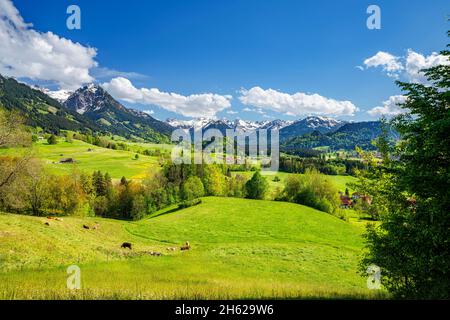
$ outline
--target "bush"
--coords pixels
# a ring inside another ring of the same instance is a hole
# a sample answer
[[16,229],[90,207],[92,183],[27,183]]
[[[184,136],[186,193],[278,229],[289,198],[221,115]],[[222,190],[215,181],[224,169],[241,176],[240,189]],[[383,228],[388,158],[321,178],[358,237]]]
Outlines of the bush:
[[205,192],[203,184],[201,180],[201,179],[196,176],[192,176],[187,179],[184,183],[181,190],[181,199],[184,200],[192,200],[204,196]]
[[305,205],[331,214],[335,212],[339,207],[339,201],[338,192],[334,185],[327,180],[325,175],[320,174],[317,170],[311,169],[307,169],[304,175],[291,176],[286,179],[285,188],[285,198],[289,201]]

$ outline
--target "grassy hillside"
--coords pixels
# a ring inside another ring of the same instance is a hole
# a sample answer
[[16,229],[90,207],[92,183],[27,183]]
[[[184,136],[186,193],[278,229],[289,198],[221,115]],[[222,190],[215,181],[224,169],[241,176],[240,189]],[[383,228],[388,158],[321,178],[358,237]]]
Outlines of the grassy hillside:
[[[205,198],[201,205],[178,211],[167,209],[156,214],[151,218],[138,222],[115,221],[91,218],[81,219],[68,217],[61,222],[51,222],[50,226],[43,225],[46,219],[11,215],[0,215],[0,299],[23,298],[235,298],[262,298],[266,297],[293,298],[316,297],[374,297],[366,288],[366,280],[357,274],[357,264],[363,245],[359,228],[324,213],[294,204],[226,198]],[[77,293],[70,292],[65,289],[67,265],[76,264],[81,267],[83,290]],[[189,240],[193,249],[189,252],[167,252],[166,247],[177,247]],[[131,241],[136,248],[131,252],[120,249],[120,244],[125,241]],[[84,230],[83,224],[91,224],[100,223],[100,230]],[[158,251],[163,253],[163,257],[150,257],[147,251]]]
[[[134,159],[135,153],[127,151],[115,150],[97,147],[74,139],[72,144],[61,140],[57,145],[48,145],[46,141],[42,141],[34,145],[32,152],[38,157],[44,160],[47,164],[51,172],[58,174],[66,174],[71,172],[74,168],[91,173],[96,170],[100,170],[104,172],[108,172],[112,178],[119,179],[124,176],[130,179],[138,179],[143,178],[150,168],[154,168],[158,167],[158,159],[155,157],[140,155],[138,160]],[[16,155],[22,151],[13,148],[11,149],[0,149],[0,155]],[[64,158],[74,158],[77,164],[59,164],[59,161]]]

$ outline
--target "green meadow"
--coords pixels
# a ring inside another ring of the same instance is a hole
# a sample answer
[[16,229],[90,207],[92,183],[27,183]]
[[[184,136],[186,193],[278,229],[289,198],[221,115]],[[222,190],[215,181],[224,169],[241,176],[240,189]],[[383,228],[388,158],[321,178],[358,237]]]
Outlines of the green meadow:
[[[356,226],[319,211],[296,204],[228,198],[208,197],[198,206],[180,210],[175,207],[165,209],[142,221],[132,222],[93,218],[66,218],[62,221],[50,221],[50,226],[45,225],[47,218],[41,218],[6,214],[0,215],[0,299],[172,299],[293,298],[385,298],[384,293],[369,291],[366,286],[366,279],[358,273],[358,262],[363,249],[362,230]],[[66,267],[76,264],[81,268],[82,289],[77,292],[66,289]],[[180,251],[178,247],[187,241],[191,242],[192,250],[187,252]],[[100,223],[99,230],[85,230],[83,224],[92,225]],[[133,250],[121,249],[121,244],[126,241],[133,243]],[[162,253],[161,257],[151,256],[147,253],[154,251]],[[177,251],[167,251],[174,246]]]
[[[143,179],[150,169],[159,168],[158,158],[142,155],[135,159],[135,152],[128,151],[114,150],[94,146],[78,140],[74,140],[70,143],[60,140],[57,145],[50,145],[46,142],[42,141],[34,144],[31,152],[37,157],[43,160],[52,174],[69,174],[75,169],[89,173],[99,170],[109,173],[112,178],[119,179],[124,176],[130,179]],[[0,149],[0,155],[17,155],[22,150],[15,148],[9,149]],[[60,164],[60,159],[72,158],[77,162],[74,164]],[[146,146],[143,144],[139,144],[140,149]],[[29,153],[29,148],[23,151]],[[152,148],[156,145],[150,145]]]
[[[146,150],[158,150],[169,152],[173,146],[161,144],[139,143],[126,142],[131,151],[114,150],[98,147],[75,139],[70,143],[60,140],[57,145],[50,145],[45,141],[40,141],[34,144],[31,152],[37,157],[43,160],[51,173],[58,174],[69,174],[74,170],[78,170],[83,171],[89,174],[97,170],[104,172],[108,172],[113,179],[119,179],[124,176],[129,179],[142,179],[151,171],[157,170],[160,166],[157,157],[139,154],[139,158],[135,159],[136,152]],[[267,177],[272,193],[278,188],[282,188],[285,180],[291,173],[282,172],[262,171],[262,175]],[[330,176],[326,178],[340,190],[344,192],[348,182],[354,182],[355,178],[351,176]],[[0,149],[0,156],[10,155],[13,156],[24,153],[30,153],[30,149],[11,148],[7,149]],[[60,164],[59,161],[67,158],[72,158],[77,162],[74,164]],[[254,172],[234,172],[233,174],[242,174],[250,178]],[[280,178],[279,182],[272,181],[276,176]]]

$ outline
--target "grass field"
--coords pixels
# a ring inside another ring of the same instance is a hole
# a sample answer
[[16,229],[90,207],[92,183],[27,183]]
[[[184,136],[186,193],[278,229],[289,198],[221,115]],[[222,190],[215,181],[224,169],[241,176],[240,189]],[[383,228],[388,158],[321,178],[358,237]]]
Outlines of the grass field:
[[[129,179],[141,179],[145,177],[149,171],[157,169],[159,165],[157,157],[147,156],[140,154],[139,159],[135,160],[135,155],[138,150],[142,151],[146,149],[153,150],[159,149],[166,152],[170,151],[173,146],[164,144],[135,143],[127,142],[132,151],[113,150],[94,146],[78,140],[74,140],[70,143],[60,140],[57,145],[49,145],[44,140],[34,144],[31,152],[44,161],[51,172],[57,174],[68,174],[76,168],[89,174],[97,170],[109,173],[112,178],[119,179],[124,176]],[[262,174],[267,177],[273,194],[277,188],[283,188],[284,181],[291,173],[263,171]],[[347,186],[347,183],[355,181],[355,178],[350,176],[326,176],[339,190],[344,191]],[[0,149],[0,156],[5,155],[11,155],[15,156],[22,153],[29,153],[30,149],[23,149],[12,148],[8,149]],[[74,158],[77,164],[60,164],[59,161],[64,158]],[[238,173],[251,177],[254,172],[236,172]],[[274,182],[273,179],[276,175],[280,178],[280,182]]]
[[[109,299],[152,299],[283,298],[369,298],[386,297],[382,294],[366,290],[366,280],[357,273],[358,262],[363,248],[361,229],[327,214],[297,204],[227,198],[204,198],[201,205],[178,211],[168,208],[143,221],[131,222],[89,218],[66,218],[61,222],[52,221],[50,226],[45,226],[46,219],[13,215],[0,215],[0,299]],[[80,265],[82,274],[82,290],[75,292],[66,289],[66,268],[73,264]],[[166,247],[177,247],[189,240],[193,249],[188,252],[167,252]],[[133,242],[134,250],[130,252],[119,248],[123,241]],[[100,230],[84,230],[82,225],[100,223]],[[163,252],[163,257],[150,257],[148,251]]]
[[[72,144],[61,140],[57,145],[49,145],[45,142],[39,142],[33,145],[32,151],[36,157],[43,159],[52,173],[59,174],[67,174],[76,168],[89,174],[97,170],[109,173],[112,178],[119,179],[124,176],[130,179],[139,179],[144,178],[149,169],[158,167],[158,158],[140,155],[138,160],[134,159],[135,153],[129,151],[113,150],[97,147],[75,139]],[[0,149],[0,155],[16,155],[22,152],[20,149]],[[77,164],[59,164],[59,161],[64,158],[74,158]],[[29,153],[28,149],[22,151]]]

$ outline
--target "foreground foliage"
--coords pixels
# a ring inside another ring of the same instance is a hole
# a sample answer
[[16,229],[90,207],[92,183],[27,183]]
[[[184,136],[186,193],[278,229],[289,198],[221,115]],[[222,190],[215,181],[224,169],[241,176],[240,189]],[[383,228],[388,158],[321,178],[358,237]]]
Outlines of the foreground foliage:
[[[395,152],[394,157],[389,158],[386,148],[383,153],[385,159],[381,174],[377,183],[385,186],[385,195],[378,195],[385,200],[378,203],[381,222],[380,227],[371,226],[366,235],[369,251],[363,262],[363,272],[369,264],[374,263],[382,268],[382,282],[397,298],[450,299],[450,139],[450,95],[448,90],[450,83],[450,65],[442,65],[426,70],[427,84],[407,83],[398,83],[405,92],[407,100],[403,107],[406,113],[394,119],[393,124],[403,137]],[[445,51],[441,53],[448,57],[450,53]]]

